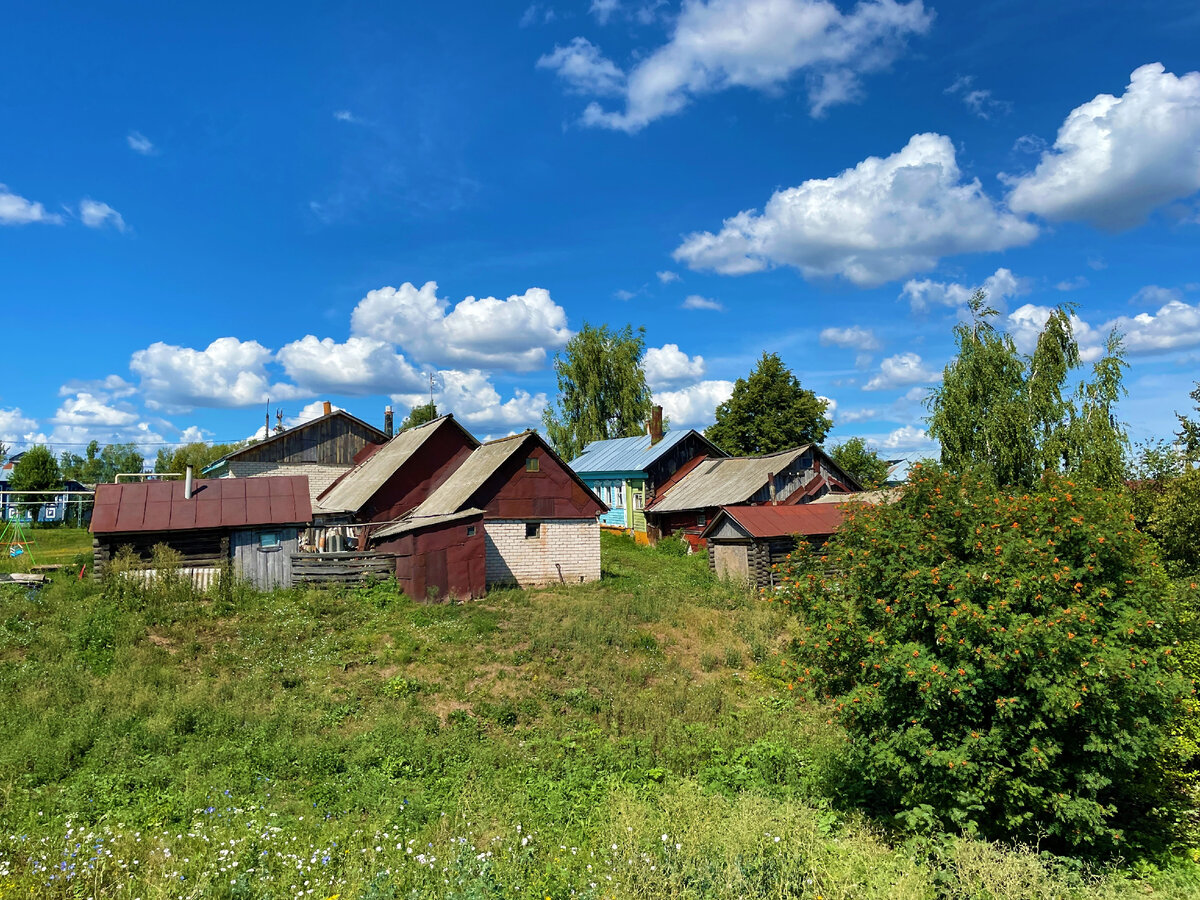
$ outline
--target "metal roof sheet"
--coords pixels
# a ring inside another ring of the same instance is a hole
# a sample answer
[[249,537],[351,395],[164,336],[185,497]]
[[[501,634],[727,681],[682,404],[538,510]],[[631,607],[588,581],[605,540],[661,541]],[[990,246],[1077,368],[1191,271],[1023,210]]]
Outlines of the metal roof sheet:
[[536,437],[535,432],[529,431],[486,443],[477,447],[450,476],[444,483],[411,512],[413,517],[446,515],[458,512],[471,498],[487,479],[532,437]]
[[769,475],[781,473],[813,445],[804,446],[764,456],[709,459],[702,462],[648,509],[652,513],[678,512],[744,503],[766,485]]
[[392,537],[438,525],[460,520],[475,518],[484,515],[485,510],[478,508],[470,508],[459,512],[433,516],[409,517],[374,532],[369,536],[371,540],[387,537]]
[[[445,426],[461,428],[450,414],[401,432],[384,444],[364,461],[356,465],[317,498],[318,512],[357,512],[386,482],[402,466],[415,455],[424,443],[440,428]],[[463,430],[470,441],[475,442],[474,438]]]
[[246,527],[265,525],[305,524],[313,520],[307,476],[266,476],[246,479],[198,479],[193,482],[193,497],[184,499],[184,481],[101,484],[97,486],[91,529],[92,533],[124,533]]
[[728,516],[753,538],[766,538],[781,537],[797,534],[812,536],[833,534],[841,526],[845,513],[842,506],[805,504],[797,506],[724,506],[701,536],[707,538],[718,526],[723,516]]
[[725,456],[723,452],[697,431],[693,430],[667,431],[661,440],[652,446],[650,436],[646,434],[630,437],[596,441],[587,445],[582,454],[569,464],[576,473],[587,474],[644,471],[670,449],[691,434],[695,434],[711,448],[710,456],[716,455]]

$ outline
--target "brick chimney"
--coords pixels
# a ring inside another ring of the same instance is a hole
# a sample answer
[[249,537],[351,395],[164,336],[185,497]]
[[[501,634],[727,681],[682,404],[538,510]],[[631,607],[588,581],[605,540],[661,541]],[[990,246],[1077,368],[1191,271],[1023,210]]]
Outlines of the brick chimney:
[[653,446],[663,439],[663,411],[661,406],[656,405],[652,407],[651,416],[648,426],[648,433],[651,439],[651,446]]
[[332,411],[332,405],[330,401],[323,401],[323,415],[330,415]]

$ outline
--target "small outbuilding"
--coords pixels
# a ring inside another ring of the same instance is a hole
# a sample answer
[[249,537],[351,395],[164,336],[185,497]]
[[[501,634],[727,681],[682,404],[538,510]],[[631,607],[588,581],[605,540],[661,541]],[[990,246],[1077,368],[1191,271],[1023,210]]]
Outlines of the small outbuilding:
[[803,539],[818,548],[837,531],[844,519],[844,506],[827,503],[789,506],[723,506],[701,535],[707,542],[710,569],[719,577],[747,581],[757,587],[770,588],[776,584],[775,566],[781,564]]

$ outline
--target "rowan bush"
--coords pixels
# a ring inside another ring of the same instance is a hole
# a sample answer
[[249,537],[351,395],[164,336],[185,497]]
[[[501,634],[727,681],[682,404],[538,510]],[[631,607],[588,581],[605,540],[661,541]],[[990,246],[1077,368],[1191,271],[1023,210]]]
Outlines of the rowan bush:
[[807,700],[828,704],[848,733],[844,785],[848,798],[893,821],[1077,850],[1118,847],[1145,803],[1145,786],[1178,701],[1196,692],[1174,663],[1179,644],[1171,611],[1171,587],[1148,540],[1133,527],[1126,498],[1049,475],[1031,494],[1000,491],[975,476],[956,476],[926,465],[915,469],[898,503],[855,506],[819,561],[796,556],[771,599],[794,611],[797,635],[783,664],[785,678]]

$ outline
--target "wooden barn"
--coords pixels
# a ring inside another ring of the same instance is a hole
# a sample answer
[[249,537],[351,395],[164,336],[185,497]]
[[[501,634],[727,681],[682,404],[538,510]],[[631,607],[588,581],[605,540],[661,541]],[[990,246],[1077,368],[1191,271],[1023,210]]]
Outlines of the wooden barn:
[[367,540],[373,549],[397,555],[397,576],[411,596],[480,596],[490,584],[536,585],[554,582],[571,583],[596,580],[600,577],[599,517],[607,508],[536,432],[531,431],[479,445],[418,505],[397,522],[370,530]]
[[811,503],[791,506],[726,506],[721,508],[701,535],[707,542],[710,569],[719,577],[748,582],[757,587],[770,588],[777,582],[774,567],[786,561],[787,555],[796,549],[800,540],[804,540],[819,548],[841,526],[844,516],[843,506],[830,503]]
[[181,554],[183,571],[204,589],[212,584],[223,566],[232,562],[233,571],[263,589],[292,585],[292,555],[297,552],[299,531],[312,520],[309,486],[304,476],[273,476],[242,479],[206,479],[105,484],[97,485],[92,523],[95,574],[102,575],[121,547],[130,547],[142,561],[151,561],[155,545],[164,544]]
[[201,474],[213,478],[239,478],[286,475],[304,475],[308,480],[311,501],[354,466],[356,456],[369,445],[380,445],[392,436],[386,432],[391,411],[385,413],[385,430],[381,430],[342,410],[333,410],[330,403],[326,401],[324,415],[303,424],[274,434],[231,453],[205,468]]
[[861,491],[861,486],[815,444],[763,456],[702,460],[674,483],[665,487],[658,500],[645,511],[652,540],[672,534],[681,534],[695,549],[704,545],[703,533],[721,507],[735,505],[800,505],[829,494],[847,494]]

